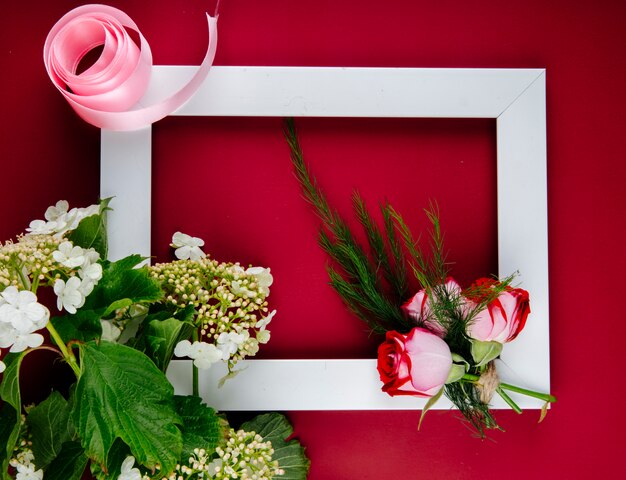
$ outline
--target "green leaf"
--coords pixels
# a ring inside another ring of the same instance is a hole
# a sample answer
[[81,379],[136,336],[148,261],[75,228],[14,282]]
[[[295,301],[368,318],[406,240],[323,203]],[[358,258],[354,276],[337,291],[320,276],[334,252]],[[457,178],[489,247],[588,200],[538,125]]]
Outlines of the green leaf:
[[97,311],[80,309],[74,315],[55,316],[50,319],[53,325],[65,343],[67,343],[72,340],[78,340],[82,342],[87,342],[99,338],[102,334],[102,328],[100,320],[101,316]]
[[100,210],[99,214],[90,216],[84,219],[79,223],[78,227],[69,233],[68,237],[74,244],[83,248],[94,248],[100,255],[102,259],[106,259],[108,251],[107,245],[106,222],[106,211],[111,209],[108,206],[112,198],[108,198],[100,201]]
[[240,369],[236,370],[230,370],[230,366],[229,365],[229,370],[227,374],[221,378],[218,382],[218,388],[222,388],[226,383],[229,380],[236,377],[239,373],[246,369],[248,367],[241,367]]
[[102,317],[106,317],[117,309],[135,303],[156,301],[162,297],[163,293],[158,282],[150,278],[147,268],[133,268],[145,259],[139,255],[132,255],[113,263],[105,262],[102,279],[98,283],[93,292],[86,299],[84,310],[96,310]]
[[49,397],[30,411],[27,417],[27,425],[32,436],[32,448],[36,461],[37,467],[45,469],[60,453],[63,444],[71,439],[73,435],[73,429],[69,420],[70,412],[70,408],[68,403],[59,392],[54,391]]
[[128,446],[118,438],[115,441],[107,454],[106,467],[107,465],[107,473],[104,478],[116,478],[121,472],[121,466],[123,462],[130,454],[130,450]]
[[19,434],[19,416],[11,405],[7,403],[3,403],[0,407],[0,445],[5,445],[0,452],[0,462],[2,466],[2,472],[0,472],[0,478],[11,480],[7,472],[9,462]]
[[107,459],[105,465],[101,465],[97,463],[91,462],[90,467],[92,477],[98,480],[107,480],[116,479],[121,472],[121,466],[123,462],[131,453],[129,447],[121,439],[117,438],[107,454]]
[[6,366],[0,386],[0,397],[5,403],[2,408],[1,416],[3,425],[1,430],[2,434],[0,438],[5,446],[0,452],[1,471],[4,476],[7,471],[9,463],[18,439],[21,425],[21,397],[19,383],[19,370],[24,357],[30,350],[19,353],[9,353],[3,360]]
[[308,471],[310,466],[310,462],[304,452],[304,447],[296,440],[285,441],[293,434],[293,428],[285,416],[277,413],[270,413],[257,416],[250,421],[243,424],[240,428],[246,431],[253,431],[260,435],[266,441],[271,441],[274,451],[273,460],[277,460],[280,468],[285,469],[285,474],[281,476],[281,480],[306,480]]
[[460,380],[465,374],[469,370],[470,366],[468,362],[460,355],[452,353],[452,359],[453,361],[451,369],[445,383],[447,384],[456,382]]
[[173,355],[175,347],[179,340],[187,338],[190,336],[194,328],[192,324],[181,321],[175,318],[169,318],[165,320],[153,320],[148,323],[144,330],[139,343],[135,348],[139,349],[148,355],[160,370],[165,372]]
[[78,340],[84,342],[100,338],[102,334],[100,319],[108,316],[120,308],[124,308],[136,303],[151,302],[160,299],[162,295],[162,291],[158,283],[150,278],[146,268],[133,268],[145,259],[139,255],[132,255],[117,262],[103,262],[103,276],[93,291],[86,299],[85,305],[75,313],[52,318],[51,320],[55,328],[66,343],[72,340]]
[[475,367],[479,367],[485,365],[499,356],[502,351],[503,346],[501,343],[493,341],[484,342],[476,340],[471,340],[471,353],[475,363]]
[[430,397],[421,412],[420,417],[418,424],[418,430],[420,430],[422,422],[428,410],[432,408],[441,397],[444,392],[444,388],[442,387],[434,396]]
[[[80,480],[87,464],[88,460],[80,443],[72,441],[64,443],[61,447],[60,453],[45,470],[44,477],[47,480]],[[39,459],[35,457],[37,463]],[[38,463],[35,464],[39,467]]]
[[151,469],[160,464],[162,473],[172,471],[179,457],[182,447],[182,436],[178,426],[182,422],[174,409],[173,388],[164,375],[146,355],[127,346],[102,341],[100,345],[90,342],[80,346],[82,374],[76,386],[72,418],[87,455],[102,464],[106,463],[108,453],[116,438],[122,439],[129,447],[138,462]]
[[203,448],[209,452],[215,449],[219,444],[222,438],[222,433],[220,427],[220,419],[215,411],[203,403],[199,397],[191,396],[174,396],[177,412],[182,420],[183,447],[180,459],[181,463],[186,463],[186,460],[192,455],[195,448]]

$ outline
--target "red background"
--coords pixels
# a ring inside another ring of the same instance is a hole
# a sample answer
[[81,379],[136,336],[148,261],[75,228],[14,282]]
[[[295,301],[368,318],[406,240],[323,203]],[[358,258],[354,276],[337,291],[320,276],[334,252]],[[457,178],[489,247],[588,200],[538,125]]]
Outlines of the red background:
[[[417,412],[293,412],[289,415],[312,460],[311,479],[446,478],[610,478],[626,475],[622,454],[625,423],[622,357],[626,321],[620,302],[622,287],[626,157],[624,144],[626,65],[623,52],[626,5],[622,2],[508,2],[400,1],[387,4],[359,1],[223,1],[216,65],[547,68],[549,238],[550,254],[552,392],[559,400],[541,426],[536,424],[537,412],[497,412],[506,433],[494,433],[487,442],[472,438],[453,412],[432,412],[417,433]],[[278,119],[168,119],[154,127],[154,253],[168,259],[167,242],[175,228],[207,239],[207,249],[217,258],[271,266],[277,280],[271,299],[279,311],[265,357],[369,357],[376,346],[325,285],[324,258],[315,245],[316,220],[300,197],[291,173]],[[393,202],[417,231],[424,224],[420,210],[431,197],[439,200],[456,276],[463,282],[495,270],[495,127],[490,120],[308,120],[299,122],[305,154],[333,202],[348,213],[350,190],[358,187],[372,206],[385,197]],[[45,36],[55,21],[80,2],[11,2],[3,7],[0,32],[1,94],[4,115],[0,116],[0,239],[13,238],[57,199],[66,198],[76,207],[96,201],[99,188],[99,131],[78,119],[48,81],[40,56]],[[197,64],[205,51],[206,31],[203,15],[210,1],[110,1],[134,18],[151,45],[156,64]],[[24,386],[33,397],[41,396],[43,363],[32,368]]]

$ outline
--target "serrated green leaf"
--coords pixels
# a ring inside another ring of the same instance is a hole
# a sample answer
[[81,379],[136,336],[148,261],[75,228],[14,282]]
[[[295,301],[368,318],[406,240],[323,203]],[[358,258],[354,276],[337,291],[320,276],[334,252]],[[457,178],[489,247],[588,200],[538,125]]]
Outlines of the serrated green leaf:
[[[45,480],[80,480],[87,464],[88,460],[80,443],[71,441],[64,443],[61,447],[60,453],[58,455],[45,470],[44,475]],[[39,459],[35,457],[37,463]]]
[[175,318],[169,318],[165,320],[152,320],[147,324],[136,348],[143,351],[148,355],[160,370],[164,372],[166,371],[172,357],[176,345],[178,341],[189,337],[194,329],[193,325],[179,320]]
[[113,263],[106,262],[103,269],[103,276],[93,291],[87,298],[83,309],[97,311],[101,317],[105,317],[121,306],[125,306],[135,303],[156,301],[162,297],[163,293],[158,282],[150,278],[147,268],[135,268],[144,258],[138,255],[132,255]]
[[222,437],[222,433],[220,427],[220,419],[215,411],[203,403],[199,397],[189,396],[174,396],[177,412],[182,420],[183,447],[180,459],[182,463],[186,463],[186,460],[192,455],[195,448],[203,448],[207,451],[212,451],[218,446]]
[[0,460],[3,478],[5,477],[11,457],[19,435],[21,424],[21,397],[19,383],[19,370],[24,357],[30,350],[19,353],[9,353],[3,360],[6,366],[0,386],[0,397],[5,403],[2,409],[2,421],[8,425],[2,427],[2,439],[5,446],[4,450],[0,451]]
[[118,436],[126,443],[139,463],[149,468],[161,465],[163,473],[174,469],[182,448],[182,436],[178,426],[182,422],[174,409],[173,388],[164,375],[145,354],[126,346],[107,342],[100,343],[90,342],[80,346],[82,373],[76,387],[72,418],[87,455],[105,465],[109,451]]
[[60,453],[63,444],[71,439],[73,430],[69,421],[70,408],[68,403],[59,392],[54,391],[48,398],[35,407],[30,410],[27,419],[27,425],[32,436],[32,448],[36,461],[37,467],[45,469]]
[[80,309],[75,314],[71,315],[55,316],[49,319],[65,343],[67,343],[72,340],[77,340],[83,342],[87,342],[101,337],[102,333],[102,328],[100,320],[101,316],[97,311]]
[[161,298],[162,292],[158,282],[150,278],[147,268],[134,268],[144,258],[138,255],[132,255],[117,262],[109,263],[103,270],[103,276],[92,293],[87,299],[85,307],[95,309],[109,307],[112,303],[124,299],[131,299],[135,303],[146,301],[154,301]]
[[108,251],[106,228],[106,211],[109,210],[108,205],[112,198],[101,200],[99,214],[90,216],[85,218],[79,223],[78,227],[69,233],[68,237],[74,244],[83,248],[93,248],[99,253],[101,258],[106,259]]
[[304,452],[304,447],[296,440],[285,441],[293,434],[293,428],[285,416],[277,413],[270,413],[257,416],[250,421],[243,424],[240,428],[246,431],[253,431],[260,435],[266,441],[271,441],[274,451],[273,460],[277,460],[280,468],[285,469],[285,474],[281,476],[281,480],[306,480],[310,465],[310,461],[306,456]]

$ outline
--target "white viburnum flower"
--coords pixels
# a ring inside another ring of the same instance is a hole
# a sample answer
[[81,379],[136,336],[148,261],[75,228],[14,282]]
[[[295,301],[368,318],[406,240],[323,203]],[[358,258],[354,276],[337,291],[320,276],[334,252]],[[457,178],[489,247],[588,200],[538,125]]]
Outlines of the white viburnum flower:
[[232,354],[236,353],[242,343],[246,340],[244,335],[233,332],[223,332],[218,336],[217,343],[218,343],[217,347],[222,353],[224,360],[228,360]]
[[46,210],[45,215],[46,220],[53,222],[63,215],[67,213],[69,209],[69,205],[67,201],[63,200],[59,200],[55,206],[51,206]]
[[256,333],[256,339],[260,344],[264,344],[268,343],[271,337],[271,334],[269,330],[261,330]]
[[54,286],[54,291],[57,296],[57,307],[60,311],[64,309],[71,314],[75,314],[77,309],[83,306],[86,299],[80,289],[82,281],[77,277],[72,277],[68,279],[67,283],[61,279],[56,279]]
[[7,348],[11,346],[15,341],[17,337],[18,333],[10,324],[6,323],[0,322],[0,348]]
[[269,288],[273,282],[273,277],[270,272],[270,268],[256,267],[252,267],[247,269],[245,273],[249,274],[254,276],[259,286],[260,291],[266,295],[264,296],[269,296],[270,292]]
[[14,286],[8,286],[0,295],[3,301],[0,307],[0,322],[9,323],[19,333],[30,333],[44,327],[48,322],[50,314],[47,308],[37,302],[37,298],[35,294],[26,290],[20,291]]
[[136,459],[132,456],[127,456],[123,462],[121,468],[121,472],[117,479],[118,480],[142,480],[142,476],[138,468],[133,468]]
[[[251,339],[248,339],[245,346],[245,350],[247,354],[247,355],[254,356],[258,353],[259,349],[259,344],[261,343],[258,339],[254,338],[249,338]],[[269,335],[270,331],[264,330],[268,335],[267,336],[267,341],[269,341]]]
[[78,273],[81,279],[85,280],[88,279],[94,282],[98,282],[102,278],[103,270],[101,265],[97,263],[94,263],[87,266],[83,266]]
[[55,261],[69,268],[74,268],[82,266],[85,260],[84,250],[78,246],[74,246],[71,241],[66,241],[59,244],[58,250],[54,251],[52,255]]
[[183,260],[189,259],[193,261],[196,261],[207,256],[203,251],[199,248],[205,245],[202,239],[196,237],[192,237],[186,234],[177,231],[172,238],[172,247],[176,248],[175,255],[178,259]]
[[91,294],[97,282],[88,277],[83,279],[82,279],[79,287],[78,288],[79,291],[85,298]]
[[25,229],[28,233],[36,235],[47,235],[52,234],[56,232],[57,224],[56,222],[47,222],[43,220],[34,220],[30,222],[29,227]]
[[59,237],[63,235],[67,232],[76,229],[83,219],[99,213],[99,205],[92,205],[86,208],[74,208],[58,216],[55,220],[57,224],[55,236]]
[[79,214],[82,218],[80,219],[83,219],[100,213],[100,205],[98,204],[93,204],[89,206],[84,208],[78,208]]
[[12,353],[18,353],[23,351],[29,348],[37,348],[43,344],[44,338],[41,334],[35,333],[28,333],[26,334],[17,334],[12,346],[9,351]]
[[94,249],[92,248],[88,248],[90,249],[84,249],[84,254],[85,260],[81,268],[85,268],[93,264],[97,263],[100,258],[100,254]]
[[6,368],[6,366],[2,360],[0,360],[0,373],[4,372],[4,371]]
[[264,330],[271,321],[277,312],[276,310],[271,311],[266,317],[259,319],[255,325],[255,327],[261,330]]
[[215,347],[215,345],[203,342],[195,341],[193,344],[187,340],[183,340],[177,344],[174,351],[174,355],[177,357],[187,357],[194,360],[194,365],[198,368],[207,370],[213,364],[222,360],[222,352]]
[[174,350],[174,355],[177,357],[186,357],[190,356],[191,350],[191,344],[192,343],[187,340],[181,340],[176,346]]
[[216,345],[203,342],[194,342],[191,347],[194,361],[194,364],[197,368],[205,370],[210,368],[212,364],[216,363],[222,360],[222,352],[214,346]]
[[36,466],[34,464],[17,464],[16,469],[17,469],[16,480],[43,480],[43,469],[35,470]]
[[117,342],[121,334],[121,330],[109,320],[105,320],[101,319],[100,321],[102,330],[101,340],[112,342]]

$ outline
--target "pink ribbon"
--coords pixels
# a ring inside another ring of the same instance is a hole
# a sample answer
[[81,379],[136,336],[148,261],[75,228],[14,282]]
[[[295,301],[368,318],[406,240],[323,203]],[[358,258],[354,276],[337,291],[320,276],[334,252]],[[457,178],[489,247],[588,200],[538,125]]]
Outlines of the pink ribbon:
[[[191,80],[181,89],[164,100],[151,105],[143,106],[140,101],[147,89],[152,71],[152,56],[148,43],[130,17],[118,9],[103,5],[85,5],[70,11],[57,22],[49,33],[44,46],[44,62],[51,80],[81,118],[100,128],[118,131],[136,130],[147,126],[167,116],[186,102],[196,91],[207,76],[215,56],[217,40],[217,19],[208,15],[209,42],[205,58]],[[103,47],[102,53],[96,62],[80,74],[76,73],[80,62],[87,53],[99,46]],[[138,33],[140,46],[135,44],[125,29],[132,29]]]

